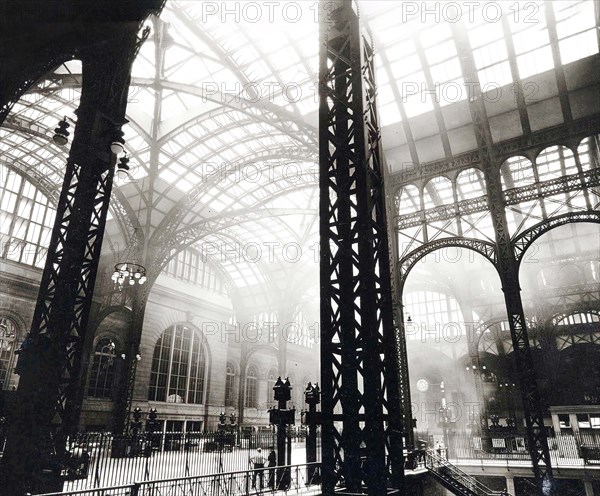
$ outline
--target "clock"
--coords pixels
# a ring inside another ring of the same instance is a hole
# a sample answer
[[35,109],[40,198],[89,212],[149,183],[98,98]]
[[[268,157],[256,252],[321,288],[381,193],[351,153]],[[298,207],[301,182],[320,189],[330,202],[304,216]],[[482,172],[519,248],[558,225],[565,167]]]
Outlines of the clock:
[[429,388],[429,383],[427,380],[427,379],[422,378],[418,380],[416,384],[418,390],[422,392],[426,392]]

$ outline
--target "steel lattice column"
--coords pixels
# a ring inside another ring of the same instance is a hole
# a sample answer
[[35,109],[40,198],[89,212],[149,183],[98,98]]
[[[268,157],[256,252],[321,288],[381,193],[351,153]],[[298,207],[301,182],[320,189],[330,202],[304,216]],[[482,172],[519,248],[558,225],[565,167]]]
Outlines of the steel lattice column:
[[110,151],[110,144],[123,122],[132,61],[135,54],[137,23],[115,28],[114,39],[98,53],[82,54],[82,91],[77,123],[57,212],[30,333],[23,344],[17,367],[20,378],[17,394],[17,410],[9,427],[3,467],[4,487],[12,494],[61,490],[62,484],[58,479],[59,467],[65,447],[65,436],[78,426],[77,390],[82,347],[84,342],[112,185],[115,158]]
[[[113,433],[127,433],[129,430],[129,420],[134,389],[140,343],[142,335],[144,318],[148,294],[154,278],[153,277],[152,281],[148,280],[144,286],[137,285],[132,288],[127,289],[133,293],[132,302],[132,310],[130,318],[128,336],[125,346],[125,352],[124,369],[119,379],[118,391],[114,408],[113,421]],[[124,451],[120,453],[118,449],[113,456],[124,456]]]
[[[403,282],[399,277],[399,273],[397,265],[399,257],[397,234],[394,224],[393,199],[393,194],[388,191],[386,195],[386,211],[388,219],[389,244],[391,277],[391,286],[393,306],[393,310],[398,357],[398,379],[401,421],[404,440],[404,446],[410,450],[415,448],[414,435],[414,420],[412,414],[412,406],[410,390],[407,349],[402,299]],[[387,171],[387,164],[384,169],[384,178]],[[387,187],[390,182],[385,182]]]
[[543,422],[543,409],[537,386],[536,375],[530,348],[519,284],[518,267],[508,228],[499,165],[494,157],[494,146],[483,97],[479,84],[476,67],[467,35],[467,30],[453,24],[452,28],[466,85],[469,90],[470,111],[481,159],[481,166],[485,177],[489,208],[495,234],[497,250],[497,264],[503,289],[523,404],[527,433],[528,445],[539,494],[545,496],[553,494],[554,490],[551,462],[546,433]]
[[[379,130],[376,107],[372,45],[360,30],[358,17],[351,1],[322,2],[320,70],[320,143],[321,335],[323,470],[323,494],[331,495],[337,486],[350,493],[364,493],[380,496],[390,487],[403,489],[402,430],[398,381],[398,353],[393,321],[387,228]],[[328,16],[325,6],[332,8]]]

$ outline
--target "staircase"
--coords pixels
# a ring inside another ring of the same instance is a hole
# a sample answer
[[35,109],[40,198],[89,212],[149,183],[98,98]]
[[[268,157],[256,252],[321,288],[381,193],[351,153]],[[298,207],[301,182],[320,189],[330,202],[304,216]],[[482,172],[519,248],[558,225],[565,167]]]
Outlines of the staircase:
[[456,467],[448,462],[445,458],[438,456],[434,451],[427,451],[425,462],[426,467],[429,471],[430,476],[455,495],[460,496],[503,496],[508,494],[504,492],[493,491],[474,478],[466,474]]

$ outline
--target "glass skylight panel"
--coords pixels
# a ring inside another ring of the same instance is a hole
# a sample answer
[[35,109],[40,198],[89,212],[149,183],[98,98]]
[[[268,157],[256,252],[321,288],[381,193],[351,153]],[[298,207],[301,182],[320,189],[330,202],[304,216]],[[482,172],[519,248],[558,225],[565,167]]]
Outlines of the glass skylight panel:
[[551,4],[554,10],[557,24],[557,33],[560,39],[585,30],[595,26],[595,14],[594,3],[587,0],[583,1],[570,1],[552,0]]
[[390,64],[390,68],[392,73],[392,77],[397,79],[415,72],[421,70],[421,63],[419,58],[417,54],[415,53]]
[[376,42],[374,46],[388,46],[396,41],[400,40],[406,37],[406,34],[403,29],[398,29],[397,21],[396,24],[384,30],[379,30],[375,31],[374,37]]
[[456,56],[456,50],[453,39],[439,43],[429,48],[425,49],[425,53],[427,61],[431,64],[435,64],[446,59]]
[[239,152],[236,153],[233,149],[227,148],[228,149],[224,149],[219,152],[220,157],[221,157],[227,161],[231,161],[240,156]]
[[597,30],[595,24],[594,2],[585,1],[587,2],[552,2],[554,9],[557,22],[556,26],[562,63],[566,64],[584,57],[594,54],[598,52],[598,41]]
[[132,68],[132,77],[149,78],[153,78],[155,75],[155,43],[149,38],[141,47]]
[[422,30],[419,35],[419,40],[424,48],[431,47],[434,45],[438,45],[452,37],[452,33],[449,24],[436,22],[434,16],[428,16],[428,19],[432,19],[434,26],[432,29]]
[[390,103],[395,101],[394,93],[390,84],[384,85],[378,85],[377,97],[378,105],[383,106]]
[[81,74],[82,64],[80,60],[70,60],[65,62],[58,67],[54,72],[56,74]]
[[397,194],[396,199],[396,209],[398,214],[401,215],[412,213],[420,210],[420,198],[419,191],[417,187],[413,185],[407,185]]
[[153,117],[154,106],[155,100],[155,96],[154,92],[146,88],[145,88],[139,86],[134,88],[137,90],[130,92],[130,97],[128,101],[128,109],[135,108],[136,111],[142,112],[148,116]]
[[501,177],[503,189],[510,189],[536,183],[532,165],[530,160],[521,156],[508,158],[501,166]]
[[416,53],[416,46],[413,40],[404,40],[404,41],[393,44],[389,46],[386,43],[385,49],[385,53],[386,57],[389,62],[393,62],[400,59],[404,59],[411,55]]
[[210,201],[210,208],[211,210],[220,211],[224,210],[224,208],[228,206],[228,204],[222,201],[222,197],[212,197]]
[[590,137],[583,139],[578,148],[578,152],[581,165],[583,170],[588,170],[593,168],[597,166],[592,158],[592,156],[594,153],[593,149],[594,145],[594,137]]
[[536,160],[536,164],[540,181],[544,181],[563,176],[577,173],[576,164],[572,152],[567,147],[561,147],[555,146],[546,149],[539,154]]
[[486,192],[485,189],[483,173],[477,169],[469,169],[460,173],[457,179],[457,191],[458,199],[461,200],[483,196]]
[[433,103],[430,95],[425,95],[424,91],[427,87],[424,73],[420,71],[403,79],[400,83],[399,89],[403,106],[408,117],[412,117],[433,110]]
[[576,60],[598,53],[598,37],[596,29],[591,29],[562,40],[559,41],[559,47],[562,63],[567,64]]
[[519,76],[522,78],[526,78],[532,75],[540,73],[554,68],[554,63],[552,53],[550,46],[546,46],[524,54],[517,57],[517,61],[519,72]]
[[468,35],[471,48],[475,49],[482,46],[487,45],[495,41],[503,39],[504,35],[501,22],[492,23],[484,22],[481,26],[475,27],[468,31]]
[[171,45],[166,52],[164,59],[164,66],[165,72],[176,70],[180,66],[190,59],[195,53],[191,49],[176,45]]
[[394,102],[387,105],[379,105],[379,114],[380,122],[381,126],[387,126],[402,121],[400,111],[396,102]]
[[460,66],[457,56],[440,64],[434,65],[430,68],[432,78],[434,83],[442,83],[456,79],[462,75]]
[[508,59],[507,49],[504,39],[499,40],[491,43],[474,50],[473,49],[473,54],[476,66],[479,69],[490,66],[494,64]]
[[[275,78],[272,71],[269,67],[263,60],[257,59],[250,63],[245,67],[245,72],[248,76],[251,83],[257,83],[266,79],[269,80],[274,80]],[[258,85],[258,89],[256,90],[259,95],[263,95],[263,92],[260,85]],[[268,95],[268,91],[264,93]]]
[[535,27],[531,27],[521,31],[513,35],[513,41],[516,54],[518,55],[549,44],[550,43],[548,31],[546,26],[541,26],[535,25]]
[[[513,81],[512,74],[509,62],[506,61],[501,63],[493,65],[487,68],[478,71],[478,78],[482,91],[495,91],[499,86],[503,86],[509,84]],[[521,77],[527,77],[522,75],[521,75]]]
[[436,177],[427,183],[424,189],[424,205],[425,209],[444,204],[452,203],[453,199],[453,195],[452,182],[448,179],[444,177]]
[[161,119],[164,121],[181,114],[187,110],[185,106],[177,96],[174,94],[169,96],[163,97],[163,102],[161,108]]

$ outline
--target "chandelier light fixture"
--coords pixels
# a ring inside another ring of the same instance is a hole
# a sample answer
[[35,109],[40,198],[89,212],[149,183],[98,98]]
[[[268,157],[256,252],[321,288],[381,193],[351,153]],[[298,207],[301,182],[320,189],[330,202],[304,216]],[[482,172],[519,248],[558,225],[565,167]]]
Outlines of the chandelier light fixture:
[[58,126],[54,131],[53,140],[57,145],[61,146],[65,146],[68,142],[68,138],[70,134],[68,130],[70,125],[67,121],[66,115],[63,120],[59,121]]
[[116,172],[118,180],[124,180],[128,178],[130,168],[129,163],[129,156],[125,153],[119,160],[117,164],[117,168]]
[[147,281],[146,272],[146,268],[142,265],[135,262],[123,262],[115,264],[115,269],[111,278],[115,284],[120,290],[127,286],[142,285]]
[[124,153],[125,149],[124,147],[125,141],[123,137],[125,133],[121,130],[117,130],[110,146],[111,152],[115,154],[117,157]]

